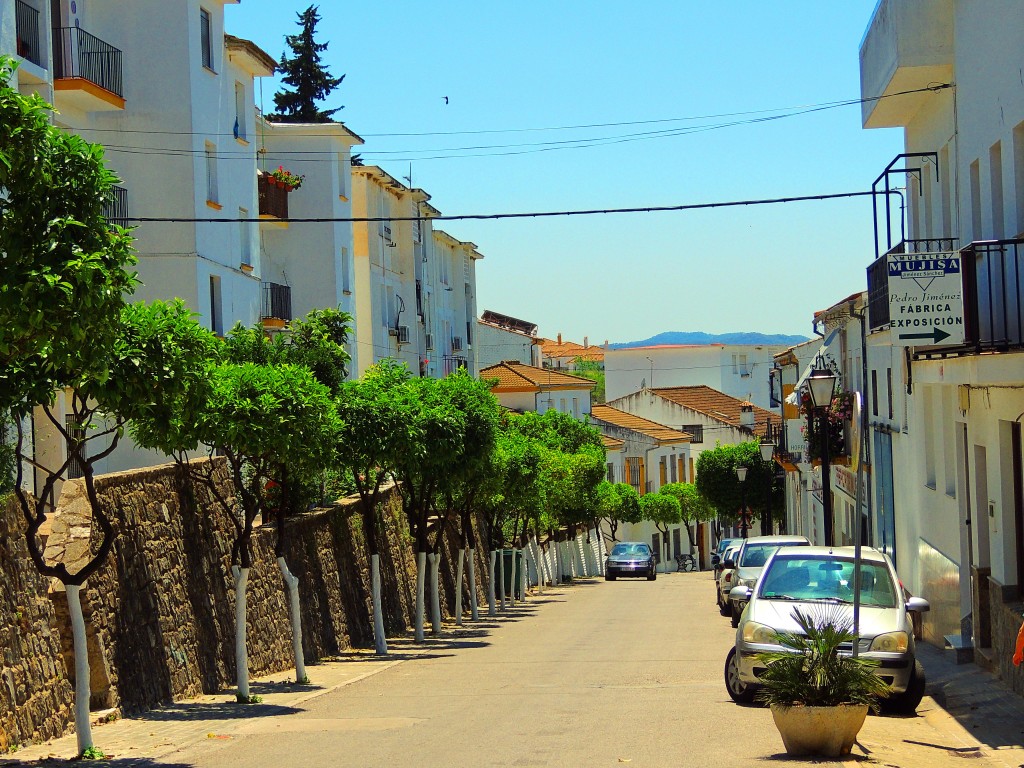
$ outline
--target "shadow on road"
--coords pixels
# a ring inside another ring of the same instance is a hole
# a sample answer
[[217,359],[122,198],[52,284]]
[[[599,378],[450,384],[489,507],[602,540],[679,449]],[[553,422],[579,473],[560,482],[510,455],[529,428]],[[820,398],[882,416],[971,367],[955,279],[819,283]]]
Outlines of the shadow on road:
[[[273,717],[301,712],[305,710],[294,707],[270,704],[242,704],[231,701],[225,702],[193,702],[176,703],[132,716],[131,720],[155,722],[182,721],[208,721],[231,720],[258,717]],[[253,684],[250,691],[255,694],[275,692],[272,687]],[[316,690],[318,686],[310,686],[310,690]]]

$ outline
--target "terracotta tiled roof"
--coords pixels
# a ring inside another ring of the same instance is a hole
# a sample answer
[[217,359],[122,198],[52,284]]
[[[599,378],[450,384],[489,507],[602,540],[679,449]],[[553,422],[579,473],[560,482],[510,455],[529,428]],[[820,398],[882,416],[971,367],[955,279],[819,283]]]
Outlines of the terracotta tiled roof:
[[553,369],[535,367],[515,361],[505,361],[480,370],[480,379],[497,379],[498,383],[494,390],[531,388],[537,390],[543,390],[551,388],[594,388],[597,383],[589,379],[563,373]]
[[[700,385],[651,389],[652,393],[665,399],[704,414],[721,422],[736,427],[740,427],[740,411],[745,402],[707,386]],[[759,407],[751,405],[755,421],[753,431],[758,436],[764,436],[767,423],[779,424],[779,416]]]
[[540,339],[541,352],[544,357],[551,358],[573,358],[578,357],[588,360],[604,361],[604,347],[591,345],[586,347],[578,343],[566,341],[560,342],[550,339]]
[[617,450],[622,448],[626,441],[607,435],[602,435],[602,441],[603,445],[606,450]]
[[683,432],[629,413],[607,405],[592,405],[591,412],[591,418],[651,437],[662,443],[669,443],[690,442],[690,436]]

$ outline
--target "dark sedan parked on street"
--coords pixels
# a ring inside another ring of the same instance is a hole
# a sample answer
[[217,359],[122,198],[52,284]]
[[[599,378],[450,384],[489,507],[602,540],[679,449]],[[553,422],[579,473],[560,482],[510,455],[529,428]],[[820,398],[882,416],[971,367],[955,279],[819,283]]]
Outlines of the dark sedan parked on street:
[[618,577],[623,576],[638,577],[643,576],[652,581],[656,579],[656,567],[654,555],[649,545],[642,542],[622,542],[614,545],[606,560],[605,579],[612,582]]

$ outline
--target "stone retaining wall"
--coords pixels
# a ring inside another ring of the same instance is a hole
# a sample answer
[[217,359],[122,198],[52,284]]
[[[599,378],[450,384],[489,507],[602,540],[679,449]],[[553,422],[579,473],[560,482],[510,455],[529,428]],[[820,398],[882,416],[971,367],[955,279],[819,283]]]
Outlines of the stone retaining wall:
[[[93,708],[116,707],[127,713],[234,685],[234,593],[229,560],[234,531],[230,520],[202,485],[189,482],[174,464],[96,478],[97,491],[118,532],[108,563],[86,583],[82,593],[89,637]],[[71,643],[65,596],[57,584],[47,601],[45,580],[39,579],[25,555],[23,538],[5,535],[0,573],[4,596],[0,604],[0,636],[6,649],[0,670],[4,680],[15,680],[13,696],[0,684],[0,745],[47,738],[71,727]],[[348,498],[327,509],[316,510],[290,521],[286,529],[288,566],[300,581],[304,649],[307,663],[355,647],[372,647],[371,599],[368,564],[357,500]],[[248,651],[251,676],[260,676],[294,667],[285,589],[274,555],[276,531],[270,525],[254,531],[254,564],[248,581]],[[413,622],[416,576],[411,541],[397,492],[388,491],[382,501],[383,532],[381,562],[385,622],[389,635],[405,632]],[[81,481],[66,482],[47,548],[48,556],[82,557],[83,535],[89,533],[88,509],[81,505]],[[454,608],[454,555],[452,542],[446,542],[440,582],[443,615],[450,617]],[[479,600],[485,601],[486,554],[480,550],[477,564]],[[231,492],[227,474],[221,465],[216,478],[222,494]],[[17,519],[8,513],[4,526]]]
[[47,597],[47,580],[39,576],[29,559],[24,536],[25,526],[20,509],[12,501],[0,505],[0,655],[0,754],[21,743],[48,739],[61,734],[72,714],[73,693],[61,655],[61,644],[56,629],[56,619],[51,601]]

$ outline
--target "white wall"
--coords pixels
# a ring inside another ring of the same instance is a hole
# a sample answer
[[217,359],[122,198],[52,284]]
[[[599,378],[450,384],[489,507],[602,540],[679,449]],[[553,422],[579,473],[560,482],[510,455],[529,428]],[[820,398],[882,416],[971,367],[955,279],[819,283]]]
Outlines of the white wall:
[[[786,349],[785,345],[703,345],[699,346],[665,346],[606,350],[605,357],[606,390],[609,401],[640,390],[643,382],[650,388],[679,386],[706,385],[742,400],[747,400],[764,409],[770,406],[769,373],[775,354]],[[742,364],[742,357],[746,356],[746,365]]]
[[476,341],[474,345],[477,363],[480,370],[504,361],[513,360],[529,365],[533,365],[533,338],[527,335],[501,328],[488,323],[477,320],[476,325]]
[[686,425],[700,424],[703,428],[703,440],[699,442],[690,442],[688,452],[695,464],[702,451],[716,448],[718,444],[725,445],[733,445],[754,440],[753,436],[746,432],[717,420],[705,414],[697,412],[648,393],[638,392],[607,403],[624,411],[676,429],[681,429]]

